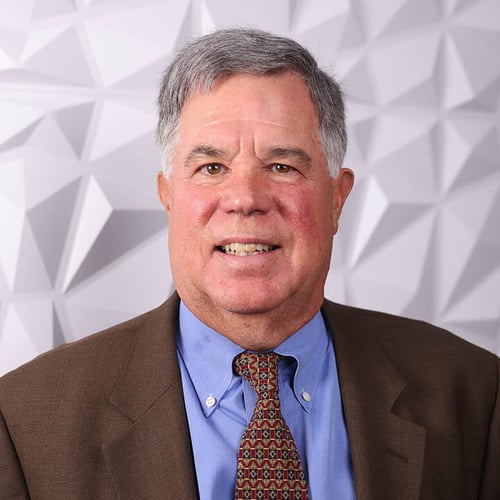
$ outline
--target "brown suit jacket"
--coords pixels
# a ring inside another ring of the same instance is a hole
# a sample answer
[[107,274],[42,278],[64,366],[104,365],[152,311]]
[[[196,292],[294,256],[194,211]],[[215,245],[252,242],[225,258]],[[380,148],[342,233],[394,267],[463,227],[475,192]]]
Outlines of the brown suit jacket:
[[[52,351],[0,379],[0,500],[29,498],[42,500],[95,499],[197,499],[197,489],[175,344],[178,298],[174,296],[159,308],[101,333]],[[359,500],[465,499],[500,500],[500,426],[499,361],[497,357],[426,323],[343,306],[325,301],[322,311],[334,339],[344,409],[350,442],[356,490]]]

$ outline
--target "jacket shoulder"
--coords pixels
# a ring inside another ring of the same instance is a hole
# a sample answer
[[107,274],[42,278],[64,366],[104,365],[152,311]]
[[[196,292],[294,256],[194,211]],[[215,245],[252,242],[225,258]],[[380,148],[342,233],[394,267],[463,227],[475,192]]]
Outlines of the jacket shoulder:
[[412,366],[419,370],[427,367],[434,373],[440,368],[444,374],[447,368],[458,371],[482,373],[485,377],[495,374],[495,380],[499,361],[496,355],[444,329],[423,321],[381,312],[344,305],[325,300],[322,311],[336,343],[347,344],[359,352],[369,349],[381,352],[396,364],[410,370]]
[[64,344],[44,353],[0,378],[0,404],[12,398],[18,399],[19,391],[25,391],[26,395],[32,394],[39,395],[52,393],[57,394],[63,387],[67,390],[78,388],[77,392],[81,391],[83,386],[99,385],[103,390],[112,389],[107,382],[112,383],[119,374],[133,349],[138,333],[144,324],[160,314],[161,306],[141,315],[76,341]]

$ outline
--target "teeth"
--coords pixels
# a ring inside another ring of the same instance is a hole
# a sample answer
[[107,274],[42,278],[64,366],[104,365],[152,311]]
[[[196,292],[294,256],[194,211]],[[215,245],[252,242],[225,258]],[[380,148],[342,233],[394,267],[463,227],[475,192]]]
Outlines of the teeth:
[[235,242],[226,245],[221,248],[224,253],[229,254],[240,256],[247,256],[257,254],[255,253],[269,252],[273,250],[274,247],[260,243],[247,243],[247,244]]

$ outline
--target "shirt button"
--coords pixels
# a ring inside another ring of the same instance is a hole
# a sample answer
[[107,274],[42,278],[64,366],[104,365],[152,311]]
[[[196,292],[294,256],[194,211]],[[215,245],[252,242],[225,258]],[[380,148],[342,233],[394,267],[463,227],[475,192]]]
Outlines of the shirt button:
[[210,408],[214,406],[216,403],[216,398],[211,395],[207,397],[205,401],[206,406]]
[[302,391],[302,397],[306,402],[310,402],[312,398],[311,394],[310,393],[306,391]]

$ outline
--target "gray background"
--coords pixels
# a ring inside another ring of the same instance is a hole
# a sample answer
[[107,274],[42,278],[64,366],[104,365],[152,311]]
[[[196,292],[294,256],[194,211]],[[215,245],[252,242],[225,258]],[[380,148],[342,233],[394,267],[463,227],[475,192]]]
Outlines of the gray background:
[[357,182],[342,219],[325,295],[346,303],[420,318],[440,325],[489,350],[500,353],[500,2],[496,0],[259,0],[247,1],[87,0],[0,0],[0,374],[61,342],[74,340],[158,305],[173,289],[168,263],[166,219],[156,198],[155,174],[159,168],[159,155],[152,140],[155,123],[154,101],[161,71],[175,50],[192,37],[222,26],[253,26],[294,37],[313,51],[322,66],[342,80],[348,99],[350,145],[346,164],[356,172]]

